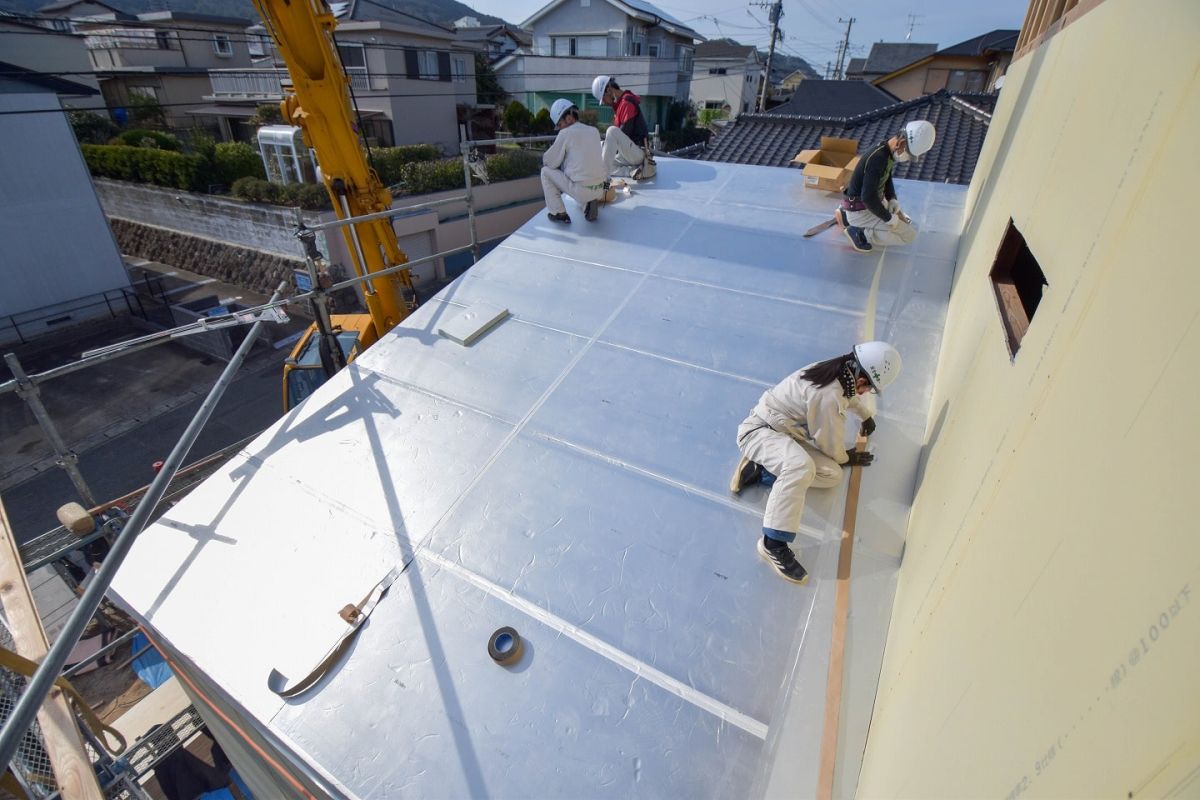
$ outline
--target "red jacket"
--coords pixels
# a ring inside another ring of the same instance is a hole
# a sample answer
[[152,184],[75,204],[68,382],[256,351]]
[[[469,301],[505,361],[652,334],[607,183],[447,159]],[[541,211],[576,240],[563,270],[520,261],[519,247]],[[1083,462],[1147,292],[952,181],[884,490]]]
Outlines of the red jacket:
[[614,105],[614,118],[612,124],[618,127],[634,142],[640,146],[644,143],[649,134],[647,126],[641,114],[640,107],[641,98],[630,90],[624,90]]

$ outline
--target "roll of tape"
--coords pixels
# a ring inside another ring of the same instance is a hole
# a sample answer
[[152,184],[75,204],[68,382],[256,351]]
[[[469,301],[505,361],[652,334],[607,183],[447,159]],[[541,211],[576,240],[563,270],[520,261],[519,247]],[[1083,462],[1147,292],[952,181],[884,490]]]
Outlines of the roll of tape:
[[489,656],[499,665],[505,666],[515,663],[521,656],[523,649],[523,643],[521,637],[514,628],[506,626],[496,630],[490,638],[488,645]]

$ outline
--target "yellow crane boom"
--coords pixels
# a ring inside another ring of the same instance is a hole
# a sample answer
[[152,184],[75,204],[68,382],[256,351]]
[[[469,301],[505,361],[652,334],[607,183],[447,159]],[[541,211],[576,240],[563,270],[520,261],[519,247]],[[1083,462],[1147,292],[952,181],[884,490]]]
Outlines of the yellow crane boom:
[[[348,76],[343,69],[333,39],[336,19],[324,0],[253,0],[285,63],[292,81],[292,93],[285,96],[280,107],[285,121],[302,129],[304,141],[317,155],[323,179],[337,215],[342,219],[388,210],[393,197],[366,160],[351,111]],[[408,261],[400,248],[389,219],[380,219],[341,228],[358,276],[362,277]],[[374,341],[404,319],[416,304],[410,272],[403,270],[393,275],[380,277],[364,283],[364,295],[374,330],[368,341]]]

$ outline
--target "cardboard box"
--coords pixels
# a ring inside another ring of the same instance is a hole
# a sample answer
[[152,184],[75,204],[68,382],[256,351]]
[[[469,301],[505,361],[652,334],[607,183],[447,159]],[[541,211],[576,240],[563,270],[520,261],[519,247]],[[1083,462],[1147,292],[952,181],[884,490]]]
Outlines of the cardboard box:
[[803,165],[804,187],[834,192],[839,192],[843,190],[859,160],[857,140],[822,136],[820,150],[803,150],[792,160],[792,164]]

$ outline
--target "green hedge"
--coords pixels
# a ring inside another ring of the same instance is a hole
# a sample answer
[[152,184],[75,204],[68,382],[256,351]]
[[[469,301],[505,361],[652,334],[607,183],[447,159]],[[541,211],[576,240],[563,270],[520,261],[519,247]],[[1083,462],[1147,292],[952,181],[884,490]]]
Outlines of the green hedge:
[[122,180],[140,182],[187,190],[200,190],[206,187],[208,165],[202,157],[165,150],[117,145],[85,145],[80,146],[92,175]]
[[326,210],[331,208],[329,196],[323,185],[313,184],[278,184],[254,177],[242,177],[234,182],[231,190],[233,195],[247,201],[289,206],[297,206],[312,210]]
[[406,164],[433,161],[440,158],[442,154],[439,148],[433,145],[421,144],[386,148],[376,148],[371,150],[371,160],[378,172],[381,182],[388,187],[403,180],[402,170]]
[[225,142],[216,144],[213,156],[213,176],[216,182],[229,187],[242,177],[251,177],[265,180],[266,176],[263,164],[259,154],[251,145],[243,142]]
[[418,195],[465,188],[462,161],[456,157],[436,161],[414,162],[403,165],[400,172],[400,181],[405,194]]
[[487,173],[490,181],[494,183],[517,179],[539,174],[542,164],[540,152],[533,152],[521,148],[486,156]]
[[132,129],[120,133],[112,143],[135,147],[148,147],[171,151],[181,151],[181,144],[178,138],[172,135],[159,131],[144,129]]

